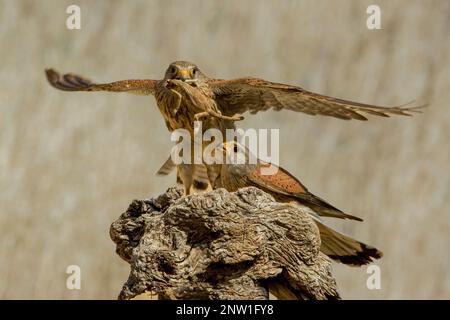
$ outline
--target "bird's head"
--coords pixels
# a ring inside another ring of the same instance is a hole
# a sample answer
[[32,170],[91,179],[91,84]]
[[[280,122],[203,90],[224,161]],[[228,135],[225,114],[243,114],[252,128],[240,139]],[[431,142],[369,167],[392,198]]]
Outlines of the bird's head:
[[256,156],[245,146],[241,144],[236,141],[227,141],[222,144],[222,150],[224,157],[225,163],[230,164],[256,164],[257,160]]
[[185,61],[177,61],[170,64],[166,71],[164,79],[167,80],[171,79],[175,79],[187,82],[192,84],[200,80],[202,80],[207,77],[201,72],[197,65],[193,63]]

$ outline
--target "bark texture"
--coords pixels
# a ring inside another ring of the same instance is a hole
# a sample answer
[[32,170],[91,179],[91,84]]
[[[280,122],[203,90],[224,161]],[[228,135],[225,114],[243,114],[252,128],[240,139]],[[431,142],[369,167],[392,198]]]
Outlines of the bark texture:
[[170,188],[165,194],[150,200],[134,200],[120,218],[111,225],[110,234],[117,247],[116,253],[131,265],[131,270],[118,299],[128,299],[150,292],[162,299],[269,299],[269,293],[280,299],[339,299],[335,280],[331,275],[331,260],[320,252],[320,239],[317,227],[311,217],[303,209],[275,202],[271,196],[256,188],[249,187],[230,194],[222,188],[211,192],[183,197],[181,188]]

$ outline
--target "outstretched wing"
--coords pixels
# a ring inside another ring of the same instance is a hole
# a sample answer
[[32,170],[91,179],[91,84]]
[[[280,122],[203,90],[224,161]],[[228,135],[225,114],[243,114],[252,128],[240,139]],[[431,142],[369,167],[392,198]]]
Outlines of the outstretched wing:
[[354,102],[317,94],[295,86],[270,82],[262,79],[252,78],[242,78],[233,80],[220,80],[212,79],[207,82],[215,94],[216,100],[223,114],[227,115],[231,115],[248,111],[253,114],[270,109],[279,110],[285,109],[305,113],[311,115],[325,115],[347,120],[353,119],[362,120],[367,120],[365,115],[369,114],[377,116],[388,117],[391,115],[402,115],[409,116],[414,112],[419,112],[423,106],[417,107],[395,106],[397,107],[383,107]]
[[157,81],[155,80],[125,80],[102,84],[97,84],[93,83],[89,80],[77,75],[69,73],[62,75],[52,69],[46,69],[46,75],[49,82],[55,88],[66,91],[99,91],[122,92],[127,92],[142,95],[153,95]]

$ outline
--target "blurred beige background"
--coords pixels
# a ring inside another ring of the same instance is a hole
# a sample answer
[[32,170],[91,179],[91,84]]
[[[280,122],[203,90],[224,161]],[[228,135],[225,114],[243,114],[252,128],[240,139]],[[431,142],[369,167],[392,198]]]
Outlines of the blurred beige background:
[[[99,93],[67,93],[55,90],[46,83],[43,70],[47,67],[79,73],[97,81],[110,81],[129,78],[161,78],[168,64],[173,60],[184,59],[196,62],[205,73],[211,76],[226,78],[250,75],[301,86],[321,93],[363,102],[385,105],[401,104],[417,98],[417,103],[430,102],[430,107],[423,114],[410,118],[371,119],[365,123],[283,112],[269,112],[247,117],[241,127],[281,128],[281,164],[298,177],[315,193],[341,209],[364,218],[364,223],[350,222],[334,224],[341,230],[384,251],[385,257],[380,261],[382,290],[368,290],[366,269],[335,265],[334,270],[342,296],[348,299],[407,299],[450,298],[450,105],[450,1],[380,1],[321,0],[295,1],[113,1],[0,0],[0,298],[115,299],[128,275],[128,265],[117,256],[108,232],[110,224],[126,209],[131,200],[157,195],[173,184],[175,177],[158,178],[153,175],[169,153],[168,133],[152,97]],[[382,30],[369,31],[366,27],[366,7],[374,2],[382,8]],[[81,6],[82,30],[68,30],[65,26],[67,6],[74,3]],[[82,290],[66,290],[66,266],[78,264],[82,271]]]

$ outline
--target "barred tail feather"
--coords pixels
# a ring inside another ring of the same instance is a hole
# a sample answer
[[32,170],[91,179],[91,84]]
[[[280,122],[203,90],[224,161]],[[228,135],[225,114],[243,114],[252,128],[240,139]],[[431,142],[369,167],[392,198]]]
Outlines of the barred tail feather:
[[355,240],[328,227],[318,221],[315,221],[319,228],[322,243],[321,246],[321,251],[332,259],[344,264],[358,266],[365,265],[371,263],[374,259],[378,259],[382,257],[382,252],[375,248]]

